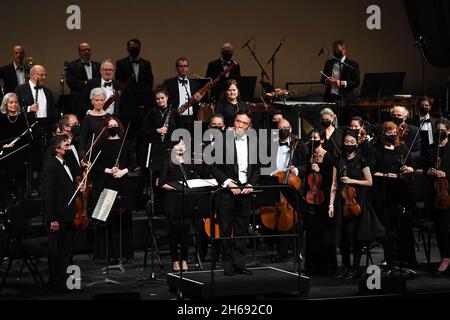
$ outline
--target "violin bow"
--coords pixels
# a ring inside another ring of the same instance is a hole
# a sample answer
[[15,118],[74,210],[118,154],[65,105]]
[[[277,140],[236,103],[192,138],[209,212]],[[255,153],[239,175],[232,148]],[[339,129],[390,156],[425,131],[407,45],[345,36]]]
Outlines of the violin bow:
[[[82,160],[83,161],[84,161],[86,156],[92,152],[92,149],[96,144],[102,135],[103,131],[104,132],[106,128],[106,125],[101,131],[93,143],[92,143],[90,148],[86,153]],[[90,160],[90,155],[89,158]]]
[[420,123],[420,125],[417,132],[416,133],[410,147],[409,148],[407,153],[403,160],[402,162],[401,160],[401,167],[403,167],[406,163],[407,160],[409,156],[412,151],[412,147],[413,148],[416,141],[425,122],[425,120],[422,120]]
[[121,154],[121,153],[123,149],[124,143],[126,140],[130,125],[130,123],[128,123],[128,125],[122,141],[120,149],[115,163],[115,167],[118,167],[119,161]]
[[101,154],[101,150],[100,150],[91,166],[88,170],[86,174],[81,181],[78,186],[67,205],[68,208],[70,204],[71,204],[79,190],[80,190],[80,186],[85,182],[87,178],[89,173],[93,167],[93,166],[97,160],[100,154]]

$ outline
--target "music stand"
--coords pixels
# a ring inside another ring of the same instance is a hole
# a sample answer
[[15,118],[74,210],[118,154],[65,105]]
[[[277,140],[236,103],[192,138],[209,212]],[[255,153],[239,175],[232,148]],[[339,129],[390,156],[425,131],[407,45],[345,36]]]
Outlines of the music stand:
[[275,89],[269,82],[261,81],[260,82],[260,83],[263,89],[266,93],[274,92],[275,90]]
[[88,287],[99,284],[107,284],[109,283],[119,285],[121,284],[117,281],[113,280],[109,278],[109,246],[108,229],[107,220],[109,216],[111,210],[116,199],[118,192],[113,190],[108,189],[104,189],[101,194],[98,201],[93,213],[92,216],[93,221],[96,220],[98,225],[102,225],[105,229],[105,244],[106,242],[105,251],[106,262],[105,271],[105,278],[102,280],[96,281],[89,284],[86,286]]

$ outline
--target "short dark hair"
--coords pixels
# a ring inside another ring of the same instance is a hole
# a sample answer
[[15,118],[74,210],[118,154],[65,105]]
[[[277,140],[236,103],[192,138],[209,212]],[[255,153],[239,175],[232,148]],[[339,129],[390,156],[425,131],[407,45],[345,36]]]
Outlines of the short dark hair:
[[158,93],[162,93],[166,95],[167,97],[169,96],[167,88],[164,86],[159,86],[154,90],[153,95],[155,99]]
[[136,38],[133,38],[127,41],[127,48],[129,48],[130,43],[133,42],[137,43],[139,46],[140,48],[141,46],[141,42],[140,40]]
[[361,127],[365,126],[364,125],[364,122],[362,118],[358,116],[355,116],[350,119],[350,123],[349,124],[353,121],[358,121]]
[[283,119],[284,117],[284,113],[283,111],[279,109],[274,109],[276,110],[273,110],[271,114],[271,118],[273,118],[273,116],[278,115],[282,115]]
[[420,106],[421,102],[425,101],[429,102],[429,103],[431,107],[432,102],[430,98],[427,96],[420,96],[417,102],[418,106],[419,104]]
[[56,149],[61,147],[62,143],[67,140],[69,140],[69,136],[65,134],[61,134],[63,135],[56,135],[52,137],[49,144],[49,148],[51,155],[55,156],[56,154]]
[[181,61],[187,61],[189,66],[189,60],[185,57],[181,57],[179,58],[175,61],[175,67],[178,67],[178,63]]
[[209,123],[211,123],[211,120],[214,118],[218,118],[222,119],[223,122],[225,122],[224,117],[223,115],[219,113],[216,113],[212,115],[209,120]]
[[440,125],[444,125],[447,129],[448,131],[450,128],[450,122],[445,118],[440,118],[440,120],[439,118],[437,122],[436,120],[435,127],[438,127]]
[[344,131],[344,135],[342,136],[342,140],[343,142],[346,136],[350,136],[356,139],[357,143],[358,143],[358,133],[353,130],[349,129],[347,129]]
[[251,111],[247,110],[239,109],[235,114],[235,118],[239,115],[245,115],[251,119],[253,118],[252,113]]
[[313,128],[315,129],[310,130],[307,135],[308,139],[310,140],[313,136],[314,134],[318,134],[320,139],[322,140],[323,138],[324,132],[320,130]]
[[224,86],[224,92],[226,92],[231,86],[232,85],[234,84],[237,88],[239,91],[239,86],[237,81],[234,79],[230,79],[228,80],[227,80]]
[[344,40],[335,40],[333,43],[333,47],[340,45],[341,46],[346,47],[346,44]]

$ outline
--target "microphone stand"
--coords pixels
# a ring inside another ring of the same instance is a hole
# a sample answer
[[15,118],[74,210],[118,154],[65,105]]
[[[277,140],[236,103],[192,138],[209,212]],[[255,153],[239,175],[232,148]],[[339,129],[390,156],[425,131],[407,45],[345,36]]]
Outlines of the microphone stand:
[[428,63],[423,49],[423,45],[426,43],[422,36],[420,36],[415,43],[415,45],[418,49],[422,59],[422,95],[425,95],[425,68],[427,63]]
[[250,53],[258,65],[261,70],[261,81],[264,81],[264,77],[266,77],[269,82],[270,80],[270,79],[256,55],[254,51],[250,48],[249,44],[248,43],[243,46],[246,47],[247,47],[250,52]]
[[280,43],[273,53],[271,57],[268,61],[267,64],[272,64],[272,85],[275,89],[275,67],[276,55],[281,48],[281,47],[284,43],[285,42],[283,38]]

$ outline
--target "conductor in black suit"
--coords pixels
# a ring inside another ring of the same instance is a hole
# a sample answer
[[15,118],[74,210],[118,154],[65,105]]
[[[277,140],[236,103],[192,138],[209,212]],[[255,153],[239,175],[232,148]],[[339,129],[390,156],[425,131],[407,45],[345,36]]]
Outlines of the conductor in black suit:
[[[90,93],[92,89],[101,87],[105,90],[106,94],[106,100],[119,90],[121,86],[120,82],[112,79],[114,74],[114,65],[111,60],[107,59],[108,60],[103,61],[100,68],[100,77],[95,78],[88,81],[85,89],[83,95],[83,103],[88,109],[84,109],[84,113],[89,112],[88,110],[91,110],[93,106],[92,106],[90,97]],[[105,111],[110,114],[115,115],[119,115],[120,99],[111,104]]]
[[25,83],[26,79],[26,72],[24,64],[24,60],[25,54],[24,48],[20,45],[13,46],[12,52],[13,62],[4,66],[0,67],[0,79],[3,79],[4,83],[3,89],[5,94],[11,92],[15,92],[16,87]]
[[[189,66],[189,62],[187,58],[183,57],[176,60],[175,65],[177,72],[177,76],[175,77],[164,80],[162,86],[166,88],[169,95],[169,105],[177,109],[189,101],[196,93],[199,89],[199,85],[188,78]],[[189,130],[193,130],[193,123],[198,110],[198,104],[195,104],[180,114],[181,126]],[[197,94],[198,102],[202,98]]]
[[[248,232],[249,221],[251,205],[251,193],[258,180],[259,174],[259,168],[257,164],[253,164],[251,160],[252,156],[256,154],[256,150],[252,150],[256,145],[247,134],[251,125],[252,117],[251,113],[247,111],[239,110],[235,117],[234,128],[224,135],[223,164],[217,164],[213,165],[212,173],[220,186],[229,188],[238,187],[242,188],[223,191],[220,195],[218,209],[218,215],[221,237],[240,236],[246,236]],[[231,240],[221,240],[222,259],[225,275],[232,276],[234,272],[242,274],[251,274],[251,272],[245,268],[245,257],[246,239],[235,239],[233,248]],[[229,155],[233,155],[234,159],[230,164],[226,161]],[[225,137],[233,134],[231,140]]]
[[[234,53],[234,48],[232,44],[228,43],[224,43],[221,48],[221,56],[219,59],[209,62],[206,73],[206,78],[214,79],[222,72],[228,67],[230,66],[233,61],[232,57]],[[215,101],[219,101],[220,96],[223,92],[225,83],[228,79],[233,79],[238,81],[241,76],[240,66],[236,65],[232,71],[225,75],[225,76],[216,86],[212,88],[211,93],[211,98]]]
[[78,46],[79,59],[72,61],[67,65],[66,76],[67,83],[70,89],[71,112],[82,118],[86,110],[86,106],[80,106],[85,88],[88,81],[89,80],[100,77],[100,62],[91,61],[91,47],[89,43],[83,42]]
[[[70,139],[65,135],[54,137],[49,146],[49,154],[43,172],[42,189],[44,208],[44,217],[48,228],[49,248],[49,263],[50,283],[53,288],[58,289],[64,289],[66,270],[72,256],[74,241],[75,230],[73,224],[76,206],[74,200],[69,206],[68,204],[77,187],[76,181],[64,159],[65,152],[70,150]],[[84,192],[84,186],[79,190]]]
[[123,111],[128,114],[132,114],[136,112],[140,106],[144,106],[147,102],[144,97],[150,95],[153,87],[154,78],[153,76],[151,62],[140,57],[141,45],[141,41],[138,39],[130,39],[127,43],[127,49],[129,56],[117,61],[116,68],[115,79],[124,84],[133,75],[135,76],[136,82],[132,84],[124,94],[122,98]]
[[326,86],[324,98],[324,101],[333,102],[338,100],[352,98],[354,89],[360,85],[360,74],[359,65],[357,62],[347,58],[347,48],[345,42],[342,40],[336,40],[333,44],[333,51],[335,59],[326,60],[323,72],[326,76],[322,75],[320,82]]
[[[44,86],[46,78],[46,71],[44,67],[39,65],[35,65],[30,70],[30,78],[28,82],[16,88],[16,93],[19,98],[19,103],[27,112],[32,114],[38,118],[57,117],[58,113],[52,92]],[[38,97],[36,102],[36,96]]]

